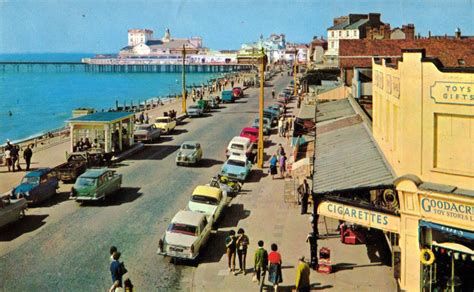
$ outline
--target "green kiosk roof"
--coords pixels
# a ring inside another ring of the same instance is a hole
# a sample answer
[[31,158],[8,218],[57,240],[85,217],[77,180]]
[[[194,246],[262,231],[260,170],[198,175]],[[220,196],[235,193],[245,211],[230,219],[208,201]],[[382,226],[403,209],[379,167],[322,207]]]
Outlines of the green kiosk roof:
[[95,123],[99,122],[100,123],[108,123],[127,118],[134,115],[134,113],[130,112],[99,112],[91,114],[77,117],[67,120],[67,122],[78,123],[82,122],[91,123],[95,122]]

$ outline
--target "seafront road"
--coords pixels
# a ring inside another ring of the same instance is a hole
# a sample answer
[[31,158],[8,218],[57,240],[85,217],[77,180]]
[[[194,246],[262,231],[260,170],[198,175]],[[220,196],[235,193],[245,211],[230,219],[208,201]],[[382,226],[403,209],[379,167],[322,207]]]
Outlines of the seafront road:
[[[82,206],[73,201],[61,200],[33,209],[23,222],[16,223],[0,233],[0,291],[103,291],[111,285],[108,248],[115,244],[122,253],[122,258],[129,272],[127,276],[133,280],[139,291],[190,290],[194,267],[170,264],[168,260],[156,255],[158,241],[166,229],[168,222],[177,211],[185,207],[191,193],[196,185],[207,183],[225,161],[225,148],[232,137],[238,135],[242,128],[251,124],[258,111],[258,89],[251,88],[246,91],[246,97],[233,104],[227,104],[217,112],[212,112],[206,117],[186,121],[183,125],[177,127],[174,135],[164,136],[158,143],[146,145],[145,150],[117,165],[116,170],[123,175],[123,189],[116,198],[106,203]],[[176,167],[174,159],[179,145],[186,140],[196,140],[202,143],[205,159],[200,167]],[[278,76],[272,83],[277,93],[289,83],[289,77]],[[251,179],[255,182],[246,185],[258,184],[260,172],[255,171]],[[266,103],[272,103],[269,86],[266,93]]]

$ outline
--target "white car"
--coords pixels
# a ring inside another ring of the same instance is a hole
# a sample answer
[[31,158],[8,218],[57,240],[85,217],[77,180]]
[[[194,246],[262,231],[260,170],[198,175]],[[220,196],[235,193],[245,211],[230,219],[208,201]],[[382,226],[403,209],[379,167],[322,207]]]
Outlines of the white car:
[[226,157],[228,157],[232,155],[247,155],[248,152],[251,151],[251,144],[252,144],[250,139],[245,137],[236,136],[230,141],[226,150]]
[[170,133],[175,129],[176,125],[176,119],[174,119],[168,116],[165,116],[161,117],[157,117],[155,120],[155,127],[160,129],[163,132],[161,133],[168,134]]
[[201,185],[196,187],[193,192],[189,202],[188,203],[188,209],[192,211],[204,213],[210,221],[215,222],[219,219],[224,209],[228,204],[228,200],[227,193],[219,188]]
[[203,213],[195,212],[187,210],[181,210],[172,219],[164,236],[159,242],[158,254],[175,258],[194,260],[197,258],[201,249],[210,237],[212,222],[207,221],[207,216]]

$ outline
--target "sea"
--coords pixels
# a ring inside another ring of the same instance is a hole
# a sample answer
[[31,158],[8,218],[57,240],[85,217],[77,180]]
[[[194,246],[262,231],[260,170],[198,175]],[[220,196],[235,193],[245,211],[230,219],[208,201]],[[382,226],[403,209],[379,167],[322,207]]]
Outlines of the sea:
[[[54,66],[49,65],[45,71],[41,65],[36,65],[32,68],[22,66],[20,71],[16,71],[13,66],[7,65],[4,70],[0,65],[0,146],[8,140],[15,142],[37,136],[65,126],[65,121],[72,116],[72,110],[81,107],[93,108],[99,111],[115,108],[117,102],[120,106],[134,104],[157,97],[164,98],[171,95],[180,94],[182,86],[181,81],[181,73],[111,73],[85,72],[81,69],[72,70],[67,66],[62,66],[60,71]],[[77,62],[83,58],[92,57],[96,54],[85,54],[0,54],[0,61],[54,61]],[[200,85],[214,78],[221,77],[222,73],[186,73],[186,85]]]

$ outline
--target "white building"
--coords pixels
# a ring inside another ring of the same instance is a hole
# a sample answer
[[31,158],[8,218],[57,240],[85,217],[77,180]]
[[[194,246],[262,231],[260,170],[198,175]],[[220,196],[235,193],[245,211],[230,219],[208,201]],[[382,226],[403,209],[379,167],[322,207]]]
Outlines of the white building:
[[135,46],[141,43],[145,43],[150,40],[152,39],[153,31],[149,29],[132,29],[128,30],[128,46]]
[[241,45],[240,53],[246,54],[258,51],[263,48],[266,55],[267,55],[269,63],[273,63],[279,61],[284,57],[286,46],[286,40],[284,34],[272,34],[266,39],[264,39],[262,34],[258,42],[249,43],[245,43]]

